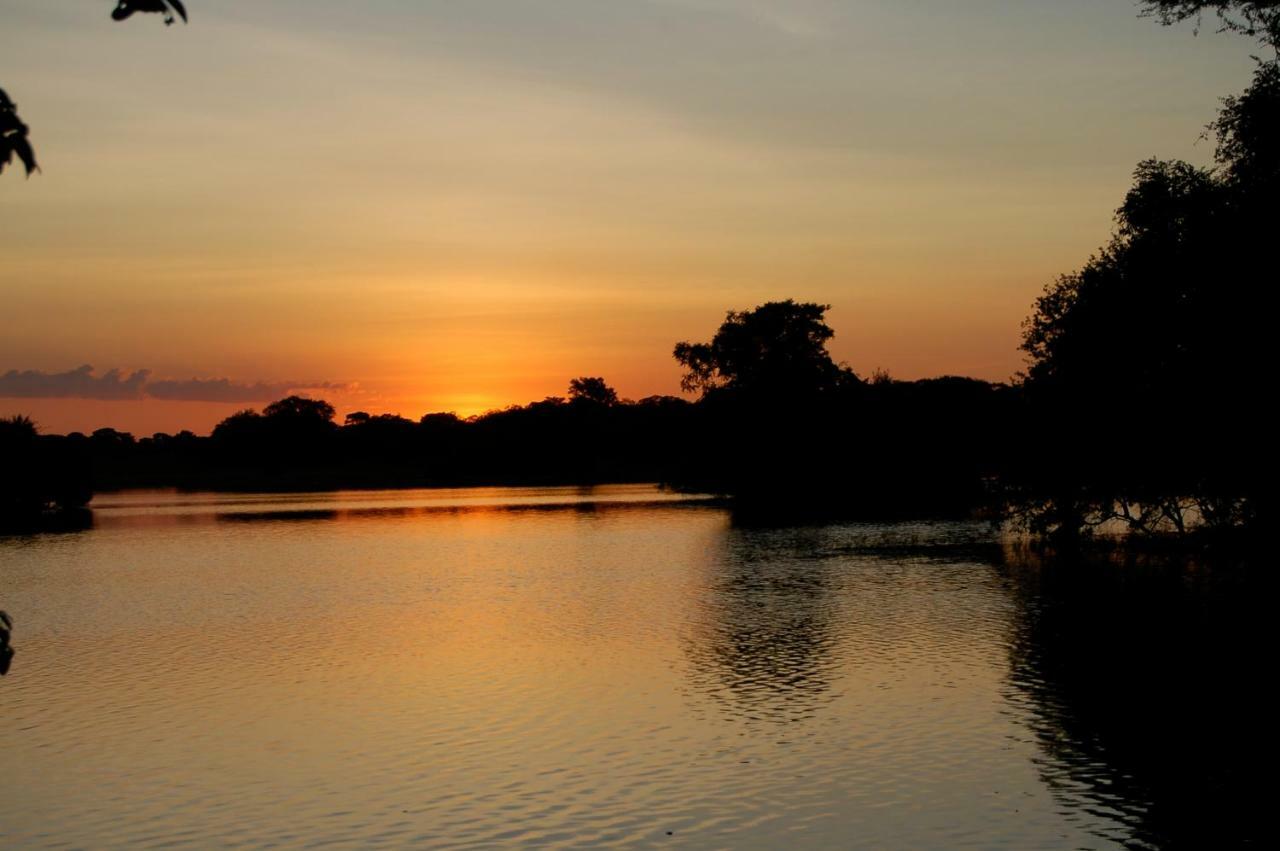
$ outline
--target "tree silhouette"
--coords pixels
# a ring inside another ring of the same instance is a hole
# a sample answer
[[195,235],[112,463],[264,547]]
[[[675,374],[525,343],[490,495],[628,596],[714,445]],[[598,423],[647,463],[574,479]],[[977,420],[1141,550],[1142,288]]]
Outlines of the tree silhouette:
[[29,417],[17,415],[0,419],[0,527],[37,525],[41,519],[61,514],[65,516],[87,504],[92,494],[88,462],[74,446],[68,445],[65,439],[40,435],[35,424]]
[[263,411],[263,415],[268,418],[283,420],[294,420],[304,422],[330,423],[335,415],[335,408],[326,401],[293,395],[269,404]]
[[1126,395],[1138,387],[1171,382],[1181,391],[1197,369],[1208,382],[1255,365],[1239,350],[1241,328],[1257,290],[1256,273],[1275,266],[1267,232],[1275,225],[1272,204],[1280,187],[1280,70],[1275,63],[1262,63],[1256,71],[1253,83],[1241,96],[1226,99],[1218,120],[1211,125],[1217,136],[1217,170],[1207,171],[1183,162],[1148,160],[1137,166],[1134,185],[1117,212],[1117,231],[1110,244],[1076,273],[1066,275],[1048,287],[1025,324],[1023,346],[1032,359],[1028,375],[1033,384],[1088,387],[1090,393],[1113,383]]
[[797,302],[789,300],[766,303],[748,311],[730,311],[710,343],[679,342],[674,348],[673,356],[686,370],[680,384],[685,391],[701,391],[704,395],[719,390],[731,390],[756,395],[775,395],[788,396],[836,389],[842,384],[858,382],[850,369],[834,363],[825,345],[835,334],[823,319],[830,305]]
[[1143,6],[1147,13],[1154,15],[1164,23],[1170,24],[1194,18],[1199,20],[1206,11],[1214,13],[1221,23],[1223,29],[1256,37],[1274,48],[1280,49],[1280,2],[1276,0],[1144,0]]
[[571,380],[568,391],[568,397],[571,402],[578,402],[606,406],[611,406],[618,403],[618,393],[601,377],[580,377]]
[[1218,118],[1210,127],[1217,137],[1216,159],[1219,165],[1220,179],[1238,193],[1253,198],[1273,199],[1280,186],[1280,150],[1275,143],[1280,137],[1280,62],[1259,63],[1250,87],[1240,95],[1225,98]]
[[1039,418],[1034,430],[1043,437],[1024,482],[1046,502],[1039,520],[1066,533],[1117,518],[1138,530],[1185,529],[1191,516],[1218,526],[1255,523],[1261,489],[1256,460],[1266,454],[1259,389],[1269,384],[1267,271],[1275,268],[1274,205],[1280,186],[1280,70],[1273,61],[1258,65],[1251,87],[1240,96],[1227,99],[1211,129],[1217,137],[1216,168],[1208,171],[1179,161],[1146,160],[1137,167],[1134,184],[1117,213],[1117,228],[1111,242],[1077,272],[1061,277],[1047,288],[1024,326],[1023,349],[1031,356],[1024,386]]

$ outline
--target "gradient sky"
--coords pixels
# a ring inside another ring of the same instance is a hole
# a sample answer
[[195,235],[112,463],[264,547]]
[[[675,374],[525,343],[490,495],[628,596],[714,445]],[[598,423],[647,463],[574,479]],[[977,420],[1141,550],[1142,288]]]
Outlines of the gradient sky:
[[1020,368],[1019,325],[1042,286],[1103,244],[1136,162],[1152,155],[1209,163],[1213,148],[1199,137],[1222,96],[1244,88],[1252,69],[1248,39],[1159,27],[1127,0],[791,0],[358,0],[187,0],[192,24],[167,28],[153,15],[112,23],[109,1],[6,0],[0,16],[0,81],[29,125],[44,173],[0,175],[0,379],[12,369],[63,394],[64,374],[86,365],[169,383],[168,399],[0,398],[0,414],[31,413],[48,432],[110,425],[143,434],[189,428],[202,433],[234,409],[261,406],[277,388],[308,387],[346,410],[471,413],[561,393],[573,375],[604,375],[626,398],[679,392],[673,342],[709,338],[727,311],[787,297],[831,303],[832,353],[863,375],[882,367],[901,379],[953,373],[1004,381]]

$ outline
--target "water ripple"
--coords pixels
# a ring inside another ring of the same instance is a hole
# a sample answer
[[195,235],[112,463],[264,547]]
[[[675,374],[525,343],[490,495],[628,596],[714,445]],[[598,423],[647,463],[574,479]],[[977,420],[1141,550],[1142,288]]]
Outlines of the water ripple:
[[[228,497],[144,495],[104,504],[92,530],[77,535],[0,541],[0,595],[19,622],[16,668],[0,685],[0,743],[9,767],[0,779],[0,842],[4,847],[255,848],[409,847],[698,848],[1104,848],[1159,843],[1149,810],[1156,798],[1124,780],[1104,747],[1071,721],[1081,705],[1050,663],[1036,591],[992,558],[988,531],[974,524],[846,525],[793,529],[741,528],[716,506],[657,503],[650,492],[631,488],[600,493],[520,492],[510,501],[544,510],[492,511],[502,492],[449,495],[463,510],[421,510],[421,493],[398,506],[393,495]],[[216,522],[226,513],[291,515],[292,522]]]

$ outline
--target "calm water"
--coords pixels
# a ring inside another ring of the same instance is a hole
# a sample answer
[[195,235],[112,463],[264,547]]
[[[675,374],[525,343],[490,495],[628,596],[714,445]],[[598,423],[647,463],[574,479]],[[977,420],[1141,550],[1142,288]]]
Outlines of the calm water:
[[978,524],[740,528],[725,509],[631,486],[592,489],[502,489],[256,496],[137,493],[99,498],[91,530],[0,539],[0,604],[16,619],[14,671],[0,682],[0,848],[499,846],[710,848],[1063,848],[1248,846],[1265,793],[1243,770],[1258,741],[1253,662],[1222,663],[1221,626],[1245,621],[1219,607],[1217,583],[1012,562]]

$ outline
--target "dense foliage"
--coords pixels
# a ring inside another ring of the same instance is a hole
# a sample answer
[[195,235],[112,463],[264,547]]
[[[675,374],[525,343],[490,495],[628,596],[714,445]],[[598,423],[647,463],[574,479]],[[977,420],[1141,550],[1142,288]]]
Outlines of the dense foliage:
[[850,369],[835,364],[825,346],[835,333],[824,321],[825,313],[831,306],[787,301],[766,303],[750,311],[731,311],[709,343],[677,343],[672,354],[686,370],[681,382],[683,390],[707,394],[722,391],[778,398],[829,393],[857,380]]
[[0,418],[0,527],[11,525],[24,525],[51,513],[64,513],[82,508],[92,496],[89,456],[81,447],[72,446],[63,438],[39,435],[33,421],[23,416]]
[[1258,391],[1269,381],[1267,323],[1276,265],[1274,243],[1280,152],[1280,67],[1260,62],[1249,90],[1228,100],[1211,128],[1217,138],[1216,168],[1207,171],[1178,161],[1145,160],[1136,170],[1134,184],[1120,207],[1114,239],[1078,271],[1062,277],[1045,290],[1025,325],[1023,347],[1031,358],[1025,383],[1034,419],[1027,427],[1038,437],[1017,469],[1018,507],[1038,530],[1071,534],[1116,520],[1137,531],[1256,525],[1263,498],[1260,462],[1266,456],[1264,398]]

